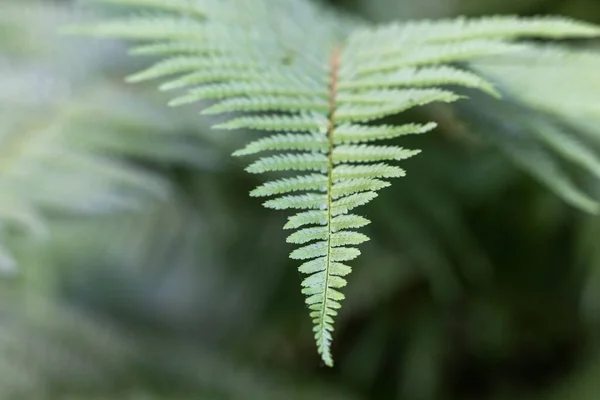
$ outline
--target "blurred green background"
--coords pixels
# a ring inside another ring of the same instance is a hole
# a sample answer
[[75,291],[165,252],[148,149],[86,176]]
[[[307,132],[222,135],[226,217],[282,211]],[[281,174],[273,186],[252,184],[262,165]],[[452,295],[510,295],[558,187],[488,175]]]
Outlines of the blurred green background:
[[[408,144],[425,149],[422,155],[404,164],[409,173],[362,210],[374,222],[366,228],[371,239],[355,262],[334,337],[335,369],[321,366],[313,341],[311,327],[299,286],[301,280],[282,229],[287,214],[266,210],[247,193],[261,181],[243,171],[244,161],[228,156],[252,134],[213,132],[194,106],[172,109],[165,106],[171,95],[156,91],[153,84],[126,85],[123,78],[148,64],[148,60],[128,57],[123,43],[59,36],[60,26],[94,16],[96,12],[71,1],[0,0],[0,399],[217,399],[272,400],[321,399],[594,400],[600,396],[600,219],[592,214],[600,197],[600,56],[595,42],[561,44],[577,51],[567,62],[556,49],[525,57],[471,65],[497,82],[506,94],[503,102],[480,95],[455,107],[429,107],[397,118],[439,120],[441,128]],[[331,3],[375,21],[498,14],[561,14],[600,24],[600,2],[593,0],[338,0]]]

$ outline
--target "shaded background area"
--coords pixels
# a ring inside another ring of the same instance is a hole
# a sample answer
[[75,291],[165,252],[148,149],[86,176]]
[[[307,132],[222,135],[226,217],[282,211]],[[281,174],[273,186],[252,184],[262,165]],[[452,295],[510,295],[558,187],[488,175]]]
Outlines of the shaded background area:
[[[404,164],[409,173],[362,210],[372,221],[365,231],[371,238],[354,265],[335,333],[333,370],[320,365],[299,285],[301,280],[282,229],[287,214],[264,209],[248,192],[261,182],[243,171],[244,161],[228,156],[253,134],[214,132],[198,114],[199,105],[170,109],[165,106],[171,94],[157,92],[152,84],[127,85],[122,78],[147,65],[148,60],[127,57],[125,46],[116,42],[60,37],[58,28],[90,15],[78,2],[5,0],[0,4],[0,362],[0,399],[332,399],[589,400],[600,397],[600,219],[591,214],[600,198],[600,56],[582,52],[599,48],[597,43],[564,43],[579,52],[566,61],[555,48],[525,57],[473,63],[471,67],[498,82],[506,97],[502,102],[479,94],[455,107],[429,107],[397,119],[440,121],[440,128],[431,134],[402,141],[425,151]],[[514,13],[525,15],[558,13],[600,24],[600,4],[594,0],[335,0],[334,4],[375,21]]]

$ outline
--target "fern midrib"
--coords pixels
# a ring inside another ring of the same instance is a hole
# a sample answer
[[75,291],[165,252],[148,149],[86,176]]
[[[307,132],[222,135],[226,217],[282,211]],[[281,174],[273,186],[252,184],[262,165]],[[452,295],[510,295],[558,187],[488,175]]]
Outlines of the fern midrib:
[[328,135],[329,146],[328,147],[328,164],[327,203],[327,244],[326,266],[325,274],[323,298],[319,327],[322,337],[322,345],[323,350],[327,350],[329,346],[325,344],[325,319],[327,312],[328,285],[330,274],[331,255],[332,217],[332,197],[333,175],[334,164],[333,160],[335,119],[337,89],[340,64],[340,52],[339,48],[334,48],[332,52],[330,63],[331,74],[329,96]]

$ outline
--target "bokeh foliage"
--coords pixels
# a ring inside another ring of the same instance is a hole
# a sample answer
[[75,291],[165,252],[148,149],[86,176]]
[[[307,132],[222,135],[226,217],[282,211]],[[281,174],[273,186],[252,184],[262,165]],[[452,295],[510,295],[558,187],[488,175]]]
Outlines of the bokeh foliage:
[[[599,55],[593,53],[596,43],[569,43],[569,50],[550,48],[533,57],[473,64],[474,68],[500,83],[506,97],[501,101],[482,96],[453,107],[431,107],[401,118],[439,120],[442,126],[432,135],[409,139],[425,152],[407,163],[409,176],[388,189],[364,211],[373,218],[368,233],[371,239],[356,263],[339,321],[334,349],[338,366],[332,371],[320,367],[298,285],[300,279],[281,233],[285,214],[267,211],[247,194],[258,183],[231,154],[248,136],[210,131],[194,106],[169,110],[166,96],[147,87],[126,85],[122,78],[137,69],[142,61],[128,58],[120,43],[60,37],[58,27],[88,16],[71,2],[6,0],[0,4],[0,213],[2,292],[0,336],[0,399],[391,399],[594,399],[598,398],[600,284],[599,219],[591,214],[600,195],[598,180]],[[589,1],[339,0],[334,3],[377,20],[507,13],[531,14],[557,12],[600,23],[600,6]]]

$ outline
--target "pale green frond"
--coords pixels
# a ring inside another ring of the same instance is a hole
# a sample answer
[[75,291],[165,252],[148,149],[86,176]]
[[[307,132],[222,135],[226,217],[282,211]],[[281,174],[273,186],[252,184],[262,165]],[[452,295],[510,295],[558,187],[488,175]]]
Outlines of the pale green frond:
[[256,70],[235,68],[229,69],[222,68],[218,69],[211,69],[201,70],[169,81],[159,86],[159,90],[164,91],[185,88],[189,86],[209,83],[233,81],[252,81],[257,79],[261,79],[262,74]]
[[366,226],[371,222],[369,220],[363,217],[355,215],[349,214],[344,215],[340,215],[332,218],[331,223],[331,228],[332,232],[339,231],[345,229],[357,229]]
[[[304,263],[299,267],[299,272],[306,274],[311,274],[325,270],[327,266],[327,257],[320,257]],[[352,272],[352,268],[344,264],[337,262],[330,262],[329,265],[330,276],[345,276]],[[328,315],[336,315],[335,313]]]
[[[321,289],[318,285],[326,286],[328,288],[339,288],[345,286],[346,282],[344,279],[325,274],[326,273],[320,273],[305,279],[303,283],[304,286],[313,285],[313,286],[302,289],[302,293],[306,295],[318,294],[321,290]],[[328,290],[327,297],[323,297],[326,299],[330,299],[334,298],[337,300],[343,300],[344,296],[339,291]],[[322,319],[327,323],[333,323],[333,319],[326,314]],[[313,323],[318,324],[321,320],[318,318],[313,319]]]
[[419,134],[428,132],[436,128],[438,124],[433,123],[421,124],[387,125],[379,125],[373,126],[346,124],[340,125],[336,128],[334,140],[336,144],[358,143],[389,139],[411,134]]
[[[497,97],[496,88],[482,75],[457,65],[468,61],[531,51],[533,45],[515,41],[519,39],[600,36],[600,30],[594,26],[561,18],[533,18],[503,17],[398,23],[377,27],[335,12],[318,2],[303,0],[270,1],[210,0],[189,3],[183,0],[105,0],[114,3],[169,13],[165,16],[137,17],[98,24],[90,28],[87,34],[151,41],[132,51],[136,54],[158,55],[167,58],[129,78],[131,82],[177,75],[161,85],[162,90],[189,89],[169,104],[178,105],[210,100],[220,101],[204,109],[203,114],[235,114],[214,128],[257,130],[277,133],[253,141],[233,155],[250,155],[266,151],[280,153],[255,160],[246,170],[251,173],[308,171],[312,173],[266,182],[251,192],[251,196],[282,196],[263,203],[268,208],[306,210],[289,217],[283,229],[299,229],[287,237],[288,242],[303,245],[290,253],[291,259],[306,260],[298,270],[308,275],[302,282],[319,354],[327,365],[332,366],[331,346],[334,317],[344,296],[337,289],[344,287],[351,268],[341,263],[356,258],[361,252],[355,247],[369,238],[353,230],[369,224],[367,218],[347,213],[375,199],[378,191],[390,185],[384,179],[405,176],[404,169],[387,162],[401,161],[419,153],[397,146],[371,145],[372,142],[428,132],[437,127],[435,123],[394,125],[364,124],[436,102],[451,103],[464,98],[453,91],[438,87],[449,86],[477,89]],[[576,162],[595,167],[596,161],[581,153],[576,157],[577,145],[570,141],[566,151]],[[554,135],[552,144],[564,140]]]
[[325,192],[327,189],[327,178],[323,175],[312,174],[308,175],[304,175],[295,177],[276,180],[267,182],[258,187],[251,192],[251,196],[261,197],[274,195],[297,191],[318,190]]
[[169,102],[169,106],[178,106],[197,102],[201,100],[214,99],[223,99],[242,96],[315,96],[319,96],[326,97],[323,91],[312,89],[302,84],[293,85],[288,82],[287,84],[278,84],[269,82],[253,83],[243,81],[235,82],[233,81],[228,84],[215,84],[205,85],[198,88],[189,90],[188,94],[179,97]]
[[336,247],[350,245],[358,245],[364,243],[370,239],[365,235],[357,232],[349,231],[340,231],[332,234],[330,240],[330,245]]
[[[142,44],[131,48],[128,53],[132,56],[151,56],[174,57],[178,56],[201,57],[221,57],[226,59],[231,57],[226,47],[221,44],[210,39],[200,40],[194,38],[190,33],[189,37],[176,38],[164,43],[154,44],[154,41],[149,44]],[[251,59],[253,55],[246,53],[240,54],[235,59]]]
[[298,268],[299,272],[306,274],[310,274],[322,271],[324,271],[327,267],[328,262],[327,257],[320,257],[304,263]]
[[357,163],[374,162],[388,160],[404,160],[420,153],[420,150],[410,150],[399,147],[391,146],[356,145],[340,145],[333,150],[333,163]]
[[340,198],[332,202],[330,212],[332,216],[336,216],[347,213],[353,209],[366,204],[378,196],[376,192],[369,191],[369,192],[356,193],[345,197]]
[[278,155],[262,158],[247,167],[246,171],[252,173],[263,173],[269,171],[326,171],[328,166],[328,161],[327,157],[321,154],[308,153],[306,154],[290,154]]
[[[380,58],[374,58],[375,54],[368,57],[371,61],[362,63],[356,70],[356,74],[360,76],[366,76],[399,70],[407,67],[422,66],[457,62],[480,57],[523,51],[531,48],[528,45],[516,43],[510,43],[499,41],[474,40],[474,41],[431,45],[413,48],[404,51],[396,46],[396,52],[391,52]],[[349,73],[354,71],[350,69]]]
[[234,156],[241,156],[254,154],[265,151],[283,150],[316,151],[325,153],[328,148],[328,142],[326,137],[322,134],[276,134],[256,140],[250,143],[244,148],[233,153]]
[[289,86],[292,82],[295,87],[302,89],[312,88],[318,92],[323,92],[322,88],[324,83],[311,77],[300,76],[290,70],[282,71],[276,68],[271,68],[264,66],[261,68],[242,68],[238,67],[213,69],[213,68],[201,70],[182,76],[158,86],[160,90],[168,90],[184,88],[189,86],[215,82],[227,82],[240,81],[245,82],[260,81],[263,86],[267,81],[270,85]]
[[127,81],[132,83],[150,80],[170,75],[181,73],[186,73],[206,69],[231,69],[235,68],[241,71],[248,69],[258,69],[255,62],[243,58],[238,59],[222,56],[214,56],[202,57],[195,55],[184,55],[182,56],[172,57],[156,63],[149,68],[127,77]]
[[328,224],[328,212],[325,210],[321,210],[319,211],[309,211],[297,214],[288,218],[288,222],[284,225],[284,229],[296,229],[306,225],[324,225]]
[[546,45],[537,47],[531,51],[518,53],[504,58],[495,57],[488,59],[471,61],[469,64],[476,72],[486,76],[501,85],[514,97],[538,110],[550,113],[568,121],[574,125],[587,131],[585,123],[590,122],[595,126],[600,119],[600,107],[597,100],[597,94],[600,89],[600,82],[597,72],[600,68],[600,53],[587,50],[574,49],[556,45]]
[[451,102],[456,100],[456,94],[450,91],[434,88],[428,88],[426,89],[389,89],[358,91],[343,91],[338,95],[337,99],[340,104],[345,107],[360,106],[372,106],[385,105],[389,103],[399,104],[405,103],[407,108],[417,105],[422,105],[437,101]]
[[279,111],[284,112],[305,112],[326,113],[329,107],[326,100],[322,98],[298,96],[264,96],[258,95],[253,97],[235,98],[221,102],[202,111],[202,114],[217,114],[235,112],[275,112]]
[[375,28],[357,30],[349,40],[349,47],[366,49],[370,46],[373,52],[379,52],[383,49],[397,48],[403,48],[407,45],[420,45],[424,42],[434,43],[439,42],[455,42],[471,40],[498,39],[513,39],[523,37],[558,38],[573,37],[596,37],[600,34],[600,30],[597,26],[568,18],[551,16],[545,17],[524,18],[515,15],[469,18],[461,17],[452,19],[412,21],[401,23],[393,23]]
[[285,196],[268,201],[262,204],[266,207],[279,210],[288,209],[323,209],[327,207],[327,197],[325,194],[311,193],[300,195],[291,195]]
[[307,243],[311,241],[317,240],[321,241],[326,240],[329,234],[329,230],[328,227],[323,226],[319,227],[305,228],[300,230],[288,236],[286,240],[288,243],[301,244]]
[[299,248],[290,253],[290,258],[298,260],[304,260],[313,258],[326,256],[330,252],[330,247],[328,241],[324,240]]
[[418,23],[413,23],[415,33],[422,34],[428,37],[427,41],[452,41],[488,38],[500,38],[505,40],[522,37],[552,38],[556,39],[574,37],[580,38],[600,36],[600,28],[595,25],[565,17],[549,16],[526,18],[515,15],[495,16],[470,19],[462,17],[452,20],[435,21],[435,31],[429,29],[431,22],[426,21]]
[[361,254],[359,250],[355,248],[347,247],[333,247],[330,253],[330,261],[339,262],[350,261],[356,258]]
[[303,260],[325,256],[329,254],[329,261],[349,261],[359,256],[360,252],[359,249],[346,247],[335,247],[331,248],[327,241],[320,241],[294,250],[290,255],[291,259]]
[[330,274],[334,276],[345,276],[351,273],[352,269],[352,268],[346,265],[341,263],[333,262],[330,266]]
[[438,101],[445,102],[452,102],[457,100],[463,98],[450,91],[436,88],[429,88],[425,89],[395,89],[366,91],[346,92],[342,92],[339,96],[339,102],[344,106],[357,106],[361,105],[370,106],[375,106],[388,103],[401,104],[406,104],[405,107],[413,107]]
[[[341,277],[331,274],[328,278],[328,287],[331,288],[335,288],[335,289],[344,287],[347,285],[347,281]],[[329,318],[331,323],[333,323],[333,319]]]
[[391,73],[384,73],[373,75],[360,79],[348,81],[344,81],[339,84],[339,89],[343,90],[347,89],[362,90],[385,89],[395,87],[410,87],[429,86],[452,85],[458,85],[482,90],[496,97],[499,97],[499,93],[490,82],[475,74],[459,68],[448,66],[441,66],[437,67],[411,68],[401,69]]
[[[304,287],[312,288],[318,285],[322,285],[326,283],[325,282],[327,275],[325,271],[323,271],[311,275],[303,280],[301,284]],[[320,289],[318,288],[313,288],[318,290]],[[305,294],[308,292],[304,292]]]
[[[451,92],[437,89],[413,89],[415,90],[397,91],[382,91],[376,94],[375,93],[366,95],[356,94],[342,96],[340,107],[336,111],[334,118],[335,122],[340,124],[344,123],[367,122],[375,120],[402,112],[415,107],[425,105],[434,102],[440,102],[451,103],[457,101],[462,97]],[[378,105],[369,105],[368,102],[379,103]],[[363,105],[359,104],[360,102],[367,103]],[[383,100],[387,97],[388,101]]]
[[247,129],[271,131],[324,131],[327,127],[327,120],[321,115],[313,113],[303,113],[303,114],[288,116],[252,116],[236,118],[224,123],[213,126],[216,129]]
[[348,195],[355,193],[367,191],[377,191],[390,186],[388,182],[376,179],[362,178],[356,179],[350,179],[335,183],[332,187],[331,192],[331,198],[336,199]]
[[380,163],[376,164],[362,165],[339,165],[334,167],[332,175],[334,180],[337,181],[349,179],[372,178],[393,178],[405,176],[405,171],[398,167]]

